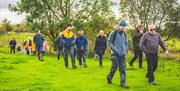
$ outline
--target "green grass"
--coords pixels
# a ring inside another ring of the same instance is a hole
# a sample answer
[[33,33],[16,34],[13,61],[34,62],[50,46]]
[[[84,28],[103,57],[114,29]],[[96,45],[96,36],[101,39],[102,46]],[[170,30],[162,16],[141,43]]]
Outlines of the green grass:
[[[88,68],[80,68],[76,59],[76,62],[78,69],[71,69],[71,63],[69,60],[69,67],[67,70],[64,66],[64,63],[62,59],[58,62],[55,55],[44,55],[45,62],[39,62],[36,56],[30,56],[22,54],[9,54],[8,49],[0,47],[0,91],[180,91],[180,63],[173,60],[161,60],[161,58],[159,62],[159,66],[155,74],[156,83],[160,84],[156,86],[152,86],[147,83],[147,79],[145,78],[146,68],[146,62],[143,63],[144,67],[143,69],[138,69],[138,62],[136,62],[134,67],[130,67],[127,64],[127,85],[130,86],[130,89],[124,89],[119,86],[120,81],[119,72],[117,71],[113,79],[113,84],[109,86],[106,82],[106,77],[110,69],[111,63],[110,58],[104,58],[103,62],[104,68],[101,70],[98,65],[98,61],[92,58],[87,58]],[[129,61],[131,57],[127,57],[127,61]]]

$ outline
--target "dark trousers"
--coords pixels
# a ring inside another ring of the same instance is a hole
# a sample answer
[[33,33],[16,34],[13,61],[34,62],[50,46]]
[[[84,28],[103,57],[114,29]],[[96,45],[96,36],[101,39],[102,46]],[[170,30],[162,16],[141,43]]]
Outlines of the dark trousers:
[[10,47],[10,51],[12,55],[13,52],[15,55],[15,47]]
[[146,54],[147,66],[148,66],[147,71],[146,77],[149,78],[149,83],[154,81],[154,72],[156,71],[158,64],[158,54],[157,53],[154,53],[150,54]]
[[[85,54],[81,52],[81,53],[79,53],[77,52],[77,58],[78,58],[79,64],[80,66],[82,66],[82,61],[84,66],[86,65],[86,55]],[[83,60],[83,61],[82,60]]]
[[137,58],[139,58],[139,68],[143,67],[142,66],[142,62],[143,52],[140,50],[134,50],[135,55],[134,56],[129,63],[132,64],[134,63]]
[[67,49],[69,48],[63,48],[64,57],[65,67],[69,68],[68,67],[68,54],[70,54],[71,58],[72,66],[75,67],[75,63],[74,52],[74,48],[72,46],[71,48]]
[[60,55],[62,54],[63,56],[63,52],[62,48],[57,48],[57,59],[60,60]]
[[97,53],[99,57],[99,65],[102,66],[102,63],[104,52],[105,51],[101,50],[97,52]]
[[41,51],[41,47],[43,46],[37,46],[38,58],[41,62],[43,59],[43,55],[45,54]]
[[112,62],[111,69],[107,77],[108,80],[112,80],[113,77],[118,67],[119,67],[119,69],[121,80],[121,85],[124,86],[126,85],[126,71],[125,73],[126,65],[126,61],[125,56],[112,56]]

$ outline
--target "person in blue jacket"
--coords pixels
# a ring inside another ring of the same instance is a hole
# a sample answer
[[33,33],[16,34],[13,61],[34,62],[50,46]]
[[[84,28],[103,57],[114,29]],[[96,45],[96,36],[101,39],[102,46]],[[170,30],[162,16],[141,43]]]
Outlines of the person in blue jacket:
[[14,53],[15,54],[16,41],[14,37],[12,40],[11,39],[9,43],[10,49],[11,54]]
[[86,37],[85,38],[84,33],[82,29],[81,31],[80,29],[79,34],[77,37],[75,42],[76,48],[77,57],[79,61],[79,65],[82,66],[82,58],[83,60],[83,64],[85,68],[87,67],[86,60],[87,45],[88,43]]
[[107,77],[107,82],[108,84],[112,84],[112,81],[111,81],[118,67],[120,73],[121,81],[120,83],[123,88],[129,88],[126,84],[126,71],[125,73],[126,65],[126,55],[128,47],[128,40],[126,36],[125,29],[125,28],[127,25],[126,21],[125,20],[121,20],[119,24],[118,29],[113,30],[110,34],[108,40],[109,47],[111,48],[111,53],[112,65],[109,73]]
[[38,53],[38,58],[40,61],[44,61],[43,57],[44,51],[43,45],[44,41],[44,38],[40,31],[41,30],[37,30],[37,33],[35,35],[33,40],[36,46],[36,49]]

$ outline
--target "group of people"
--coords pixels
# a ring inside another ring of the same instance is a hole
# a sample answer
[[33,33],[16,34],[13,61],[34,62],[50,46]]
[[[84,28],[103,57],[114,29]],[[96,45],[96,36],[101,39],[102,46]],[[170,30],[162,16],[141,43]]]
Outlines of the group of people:
[[[139,25],[132,33],[133,48],[135,53],[135,56],[130,60],[129,65],[132,66],[133,66],[133,62],[138,58],[139,58],[139,68],[142,68],[142,58],[143,52],[145,53],[147,62],[147,71],[146,76],[148,79],[149,84],[153,85],[157,85],[157,84],[154,80],[154,72],[156,71],[158,63],[158,51],[159,45],[162,47],[166,54],[167,53],[168,55],[168,51],[159,33],[156,32],[156,28],[154,24],[150,24],[148,27],[148,31],[144,33],[143,32],[144,29],[142,25]],[[126,65],[126,58],[125,58],[127,51],[128,43],[125,31],[125,29],[127,25],[126,21],[122,20],[123,21],[120,21],[118,29],[113,30],[110,34],[108,39],[108,43],[112,51],[111,54],[112,64],[111,69],[107,77],[107,82],[108,84],[112,84],[112,81],[111,81],[118,67],[119,67],[119,69],[121,80],[121,86],[125,88],[129,88],[126,84],[126,71],[125,73]]]
[[24,54],[35,55],[36,51],[34,41],[30,38],[32,37],[28,37],[28,40],[25,40],[23,44],[23,45],[24,51],[23,49]]
[[[76,37],[75,34],[70,30],[72,30],[72,26],[73,25],[69,24],[65,27],[67,28],[62,32],[60,32],[58,37],[56,38],[55,43],[55,47],[57,50],[57,57],[58,61],[60,58],[60,54],[62,54],[64,58],[65,66],[67,69],[68,67],[68,55],[69,53],[71,57],[72,67],[74,69],[76,68],[75,61],[75,57],[76,55],[80,66],[84,66],[86,69],[87,65],[86,60],[87,49],[88,41],[86,37],[84,36],[84,32],[81,28],[81,31],[80,29],[78,34]],[[102,29],[98,35],[97,35],[95,43],[94,49],[97,55],[98,53],[99,57],[99,63],[101,69],[102,67],[102,59],[106,49],[107,45],[106,37],[103,30]]]
[[[49,51],[49,47],[47,41],[45,41],[43,36],[38,29],[37,32],[33,39],[31,37],[27,37],[29,38],[23,42],[23,49],[22,51],[21,46],[19,43],[17,47],[17,52],[21,53],[23,51],[24,54],[31,55],[35,55],[37,51],[38,55],[38,59],[41,61],[43,61],[42,53],[43,54],[43,56],[45,51]],[[11,55],[13,52],[15,55],[16,49],[16,47],[17,43],[14,37],[11,41],[10,39],[9,45],[10,47],[10,51]]]
[[[125,32],[127,24],[125,20],[121,20],[119,23],[118,27],[109,33],[108,39],[107,41],[103,30],[100,30],[99,34],[96,37],[95,43],[94,50],[99,57],[99,65],[101,69],[102,67],[102,62],[103,56],[107,47],[107,42],[111,50],[111,57],[112,63],[110,71],[108,75],[107,76],[107,82],[108,84],[112,84],[112,79],[118,67],[120,74],[120,78],[121,76],[120,82],[121,86],[125,88],[129,88],[126,84],[126,58],[128,47],[128,38]],[[167,54],[169,52],[168,51],[159,33],[156,32],[156,28],[154,24],[150,24],[148,27],[148,31],[144,33],[144,27],[141,25],[137,26],[137,27],[132,33],[133,49],[135,54],[133,58],[129,61],[129,66],[133,66],[134,61],[138,58],[139,58],[139,68],[143,68],[142,64],[143,56],[143,52],[146,56],[147,64],[147,70],[146,77],[148,78],[148,82],[152,85],[157,85],[154,81],[154,73],[157,68],[158,62],[158,50],[159,44]],[[84,66],[86,69],[87,65],[86,58],[88,41],[86,37],[84,36],[84,32],[83,30],[79,30],[79,32],[77,36],[72,32],[73,25],[72,24],[68,24],[67,23],[66,28],[62,33],[61,31],[55,41],[55,47],[57,50],[57,59],[60,60],[60,55],[62,54],[64,61],[65,67],[68,68],[68,55],[70,55],[71,56],[72,68],[76,70],[77,67],[75,63],[75,57],[76,55],[80,66]],[[33,42],[35,44],[37,53],[38,55],[38,59],[43,62],[44,48],[43,46],[44,42],[44,37],[38,30],[34,37]],[[12,40],[10,43],[11,48],[12,52],[14,49],[14,45],[17,43]]]

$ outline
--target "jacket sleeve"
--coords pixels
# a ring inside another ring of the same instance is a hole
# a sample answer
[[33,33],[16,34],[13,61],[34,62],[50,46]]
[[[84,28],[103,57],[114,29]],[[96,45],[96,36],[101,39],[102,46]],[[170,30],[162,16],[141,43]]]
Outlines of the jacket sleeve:
[[159,44],[164,51],[167,50],[167,46],[166,48],[165,44],[162,39],[160,35],[159,36]]
[[85,38],[85,52],[87,52],[87,48],[88,44],[87,38]]
[[126,36],[125,40],[126,52],[128,49],[128,39],[126,35],[125,38]]
[[57,48],[57,43],[58,45],[57,41],[58,43],[58,36],[55,40],[54,47]]
[[147,53],[146,43],[146,39],[145,34],[144,34],[141,39],[140,42],[140,48],[143,52]]
[[114,33],[116,31],[112,31],[109,36],[108,41],[109,46],[114,52],[118,53],[118,52],[115,48],[112,42],[113,42],[113,37],[115,36]]

